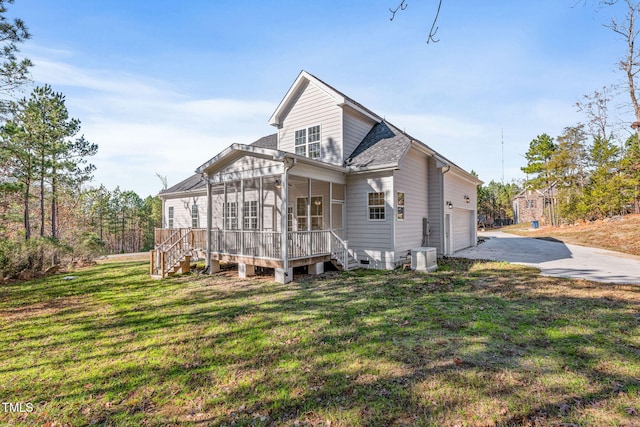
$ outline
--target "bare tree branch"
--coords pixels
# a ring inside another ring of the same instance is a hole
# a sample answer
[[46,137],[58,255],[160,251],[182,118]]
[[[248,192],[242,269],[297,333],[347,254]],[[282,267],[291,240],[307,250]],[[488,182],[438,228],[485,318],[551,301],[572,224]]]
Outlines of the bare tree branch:
[[[431,42],[436,43],[440,40],[435,38],[435,37],[439,28],[437,24],[443,0],[438,0],[438,7],[434,18],[428,35],[427,44]],[[395,9],[389,8],[391,14],[390,21],[393,21],[396,15],[400,11],[404,11],[408,7],[408,3],[406,3],[406,0],[402,0]]]
[[402,0],[398,6],[394,9],[389,8],[389,10],[391,13],[390,21],[393,21],[397,12],[401,10],[405,10],[407,8],[408,4],[404,3],[406,2],[406,0]]
[[439,39],[437,40],[434,38],[439,28],[436,25],[439,15],[442,4],[442,0],[439,0],[438,8],[431,27],[428,37],[427,42],[428,45],[431,40],[435,43],[439,42]]

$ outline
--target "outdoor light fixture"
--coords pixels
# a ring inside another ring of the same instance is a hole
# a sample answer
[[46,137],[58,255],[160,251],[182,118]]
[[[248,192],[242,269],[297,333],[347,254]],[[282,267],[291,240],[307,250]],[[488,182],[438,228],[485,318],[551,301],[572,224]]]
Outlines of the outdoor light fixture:
[[464,199],[466,203],[470,203],[470,197],[468,195],[464,195]]
[[453,203],[449,201],[446,202],[449,209],[453,209]]
[[322,200],[318,200],[318,199],[314,201],[314,203],[316,206],[320,206],[322,202],[320,201]]
[[275,187],[279,189],[283,187],[282,186],[280,179],[276,179],[275,182]]

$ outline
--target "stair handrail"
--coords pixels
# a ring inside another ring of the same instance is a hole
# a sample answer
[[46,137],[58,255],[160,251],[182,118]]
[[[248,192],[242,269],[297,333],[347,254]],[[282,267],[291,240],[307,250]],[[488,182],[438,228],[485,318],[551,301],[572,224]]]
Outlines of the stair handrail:
[[[163,278],[166,272],[172,267],[186,254],[192,249],[192,245],[190,245],[188,237],[190,237],[192,233],[192,228],[179,228],[166,239],[153,250],[156,251],[156,256],[152,257],[152,261],[155,258],[160,260],[160,274]],[[177,250],[179,243],[182,250]],[[176,239],[177,234],[179,237]]]
[[338,244],[335,246],[340,246],[339,250],[335,250],[336,255],[336,259],[338,259],[342,264],[344,270],[349,270],[348,261],[349,256],[348,251],[348,240],[344,240],[337,235],[333,230],[329,230],[332,237],[331,242],[331,253],[334,254],[334,243]]
[[[182,232],[186,229],[186,234],[192,229],[188,228],[176,228],[169,236],[160,243],[156,245],[155,249],[160,249],[168,245],[172,245],[175,241],[179,241],[183,236]],[[176,240],[176,236],[180,236],[177,238]]]
[[[189,241],[188,236],[190,236],[190,229],[184,229],[187,230],[181,237],[168,248],[164,252],[168,255],[165,258],[165,263],[164,270],[167,271],[172,267],[177,264],[180,259],[191,250],[191,245],[189,245]],[[179,246],[183,250],[178,250],[178,244],[180,244]]]

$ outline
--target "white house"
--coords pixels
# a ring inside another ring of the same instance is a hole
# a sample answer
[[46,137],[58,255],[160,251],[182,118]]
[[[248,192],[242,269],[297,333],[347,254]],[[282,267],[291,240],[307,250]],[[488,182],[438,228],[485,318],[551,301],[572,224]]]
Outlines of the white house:
[[[176,230],[159,230],[158,247],[151,273],[165,272],[168,266],[196,246],[203,246],[210,272],[218,271],[220,261],[235,262],[241,275],[252,275],[256,266],[273,268],[278,281],[287,282],[293,279],[293,267],[306,266],[310,272],[321,272],[324,263],[331,261],[342,269],[352,267],[391,269],[405,262],[411,249],[418,247],[434,247],[439,255],[447,255],[476,244],[476,215],[478,179],[421,142],[395,127],[384,119],[311,74],[302,70],[268,122],[277,128],[277,133],[260,139],[249,145],[233,144],[196,169],[196,174],[159,194],[163,201],[163,228]],[[204,229],[200,237],[196,237],[184,228]],[[170,246],[174,254],[165,253]]]

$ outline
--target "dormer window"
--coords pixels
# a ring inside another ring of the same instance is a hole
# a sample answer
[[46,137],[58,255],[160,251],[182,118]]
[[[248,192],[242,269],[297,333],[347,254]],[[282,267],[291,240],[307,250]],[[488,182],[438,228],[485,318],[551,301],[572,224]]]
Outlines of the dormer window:
[[295,154],[308,157],[313,159],[317,159],[321,157],[320,140],[320,125],[315,126],[295,131]]

